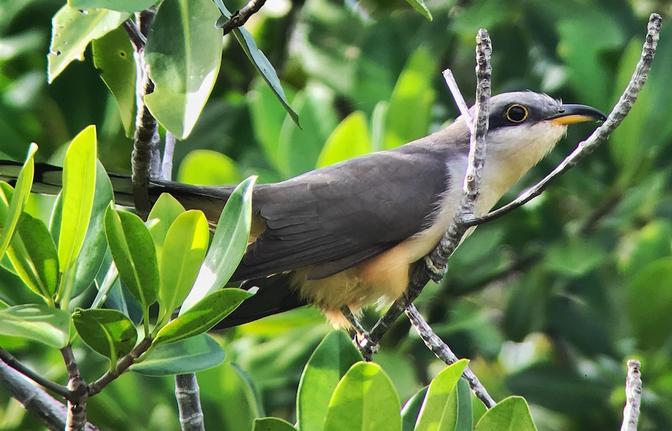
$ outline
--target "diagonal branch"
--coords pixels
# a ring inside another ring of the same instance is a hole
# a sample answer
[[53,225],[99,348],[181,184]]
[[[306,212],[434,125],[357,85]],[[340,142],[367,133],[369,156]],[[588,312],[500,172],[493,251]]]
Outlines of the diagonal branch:
[[0,360],[4,361],[5,363],[31,380],[43,387],[69,400],[73,399],[73,393],[66,387],[56,383],[44,377],[26,366],[6,350],[0,348]]
[[525,204],[542,193],[550,183],[573,167],[582,159],[595,150],[620,124],[630,111],[647,79],[655,54],[661,26],[662,17],[654,12],[649,18],[646,38],[640,59],[628,85],[621,97],[610,113],[606,121],[585,140],[579,143],[573,152],[562,161],[551,173],[511,202],[481,217],[476,217],[465,221],[467,226],[474,226],[494,220]]
[[239,10],[233,13],[229,18],[222,22],[223,15],[218,21],[216,26],[222,28],[224,36],[236,28],[243,26],[249,18],[261,9],[267,0],[251,0]]

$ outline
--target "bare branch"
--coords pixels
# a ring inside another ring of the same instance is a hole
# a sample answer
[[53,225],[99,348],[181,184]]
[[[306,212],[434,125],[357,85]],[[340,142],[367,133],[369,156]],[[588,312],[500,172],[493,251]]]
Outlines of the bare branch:
[[161,169],[161,177],[163,180],[170,181],[172,178],[173,163],[174,151],[176,143],[175,137],[171,132],[166,132],[165,138],[165,142],[164,151]]
[[46,378],[27,367],[16,358],[12,354],[5,350],[0,348],[0,359],[8,365],[28,378],[43,387],[67,399],[72,399],[74,394],[66,387],[56,383]]
[[65,429],[68,431],[76,431],[83,430],[86,424],[86,407],[88,395],[88,388],[86,383],[82,378],[76,361],[70,344],[60,350],[63,357],[69,377],[68,384],[68,388],[73,396],[67,401],[67,412],[66,425]]
[[130,40],[133,45],[136,52],[142,51],[146,44],[146,37],[140,31],[138,27],[134,21],[130,18],[124,22],[123,25],[124,28],[128,34]]
[[91,383],[88,388],[88,395],[92,396],[98,393],[106,386],[118,377],[132,365],[136,362],[139,357],[148,350],[152,342],[152,338],[144,338],[139,344],[135,346],[132,351],[120,359],[114,369],[107,372],[94,382]]
[[656,52],[662,20],[660,15],[653,13],[649,19],[646,38],[640,59],[626,89],[604,123],[591,134],[589,138],[579,143],[573,152],[568,156],[547,176],[523,193],[513,201],[483,216],[464,221],[467,226],[475,226],[498,218],[523,205],[541,194],[549,184],[574,166],[583,158],[594,151],[620,124],[631,109],[648,77],[649,71]]
[[[440,360],[449,365],[458,361],[457,357],[452,351],[449,346],[445,343],[434,333],[429,325],[423,318],[417,309],[414,304],[409,304],[406,309],[406,314],[425,344]],[[493,407],[497,404],[468,366],[463,372],[463,376],[468,383],[473,392],[484,404],[488,409]]]
[[624,410],[624,414],[621,431],[637,431],[641,400],[642,391],[641,370],[640,372],[641,365],[639,361],[633,360],[629,360],[627,364],[626,395],[626,404]]
[[248,19],[262,8],[266,1],[267,0],[251,0],[239,10],[234,13],[225,21],[221,22],[221,17],[216,26],[222,28],[224,36],[236,28],[240,27],[246,23]]
[[473,120],[469,111],[469,109],[460,91],[451,69],[447,69],[443,71],[444,79],[450,90],[456,104],[461,114],[464,118],[467,124],[470,131],[473,132]]
[[200,402],[198,382],[194,373],[189,374],[179,375],[175,375],[175,395],[178,406],[180,423],[182,431],[205,431],[202,408]]

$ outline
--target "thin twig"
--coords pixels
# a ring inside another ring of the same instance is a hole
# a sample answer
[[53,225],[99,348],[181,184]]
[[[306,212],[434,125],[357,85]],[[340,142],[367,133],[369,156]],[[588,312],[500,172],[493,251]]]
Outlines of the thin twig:
[[8,365],[28,378],[43,387],[69,400],[73,400],[73,393],[66,387],[50,380],[37,373],[26,366],[6,350],[0,348],[0,359]]
[[146,44],[147,39],[140,31],[138,27],[134,21],[130,18],[124,22],[123,25],[124,28],[128,34],[130,40],[133,45],[136,52],[142,51]]
[[109,371],[88,386],[88,395],[92,396],[98,393],[106,386],[118,377],[132,365],[136,362],[138,358],[148,350],[152,342],[152,338],[144,338],[139,344],[135,346],[132,351],[120,359],[114,369]]
[[198,382],[194,373],[189,374],[175,375],[175,395],[178,406],[180,423],[182,431],[204,431],[204,418],[200,402]]
[[444,79],[449,88],[452,95],[461,115],[463,116],[467,124],[470,131],[473,132],[473,120],[469,111],[469,109],[460,91],[451,69],[447,69],[443,71]]
[[161,179],[169,182],[172,178],[173,160],[176,141],[175,137],[171,132],[166,132],[165,137],[165,143],[161,169]]
[[624,410],[624,414],[621,431],[636,431],[637,429],[640,410],[641,398],[642,393],[641,366],[640,362],[635,360],[629,360],[627,364],[626,395],[626,404]]
[[[62,431],[66,426],[66,407],[43,390],[33,384],[21,373],[0,359],[0,384],[4,386],[14,398],[20,402],[27,411],[40,418],[48,429],[56,431]],[[87,422],[84,431],[98,431],[98,428]]]
[[240,27],[245,24],[250,17],[261,9],[267,0],[251,0],[239,10],[235,12],[225,21],[223,23],[218,21],[217,26],[222,28],[224,36],[234,29]]
[[[457,357],[452,351],[449,346],[438,337],[427,323],[413,304],[409,304],[406,310],[406,314],[427,347],[441,360],[445,363],[450,365],[458,361]],[[484,404],[488,409],[493,407],[497,404],[468,366],[463,372],[463,376],[470,386],[473,392]]]
[[61,353],[64,361],[69,378],[68,383],[68,388],[73,396],[67,402],[67,406],[66,431],[78,431],[84,429],[86,422],[86,407],[88,396],[88,388],[80,373],[77,363],[70,345],[61,349]]
[[466,226],[474,226],[494,220],[525,204],[542,193],[549,184],[574,166],[583,158],[594,151],[620,124],[631,109],[647,79],[655,54],[661,26],[662,17],[654,12],[649,18],[646,38],[640,59],[626,89],[604,123],[591,134],[589,138],[579,143],[573,152],[568,156],[547,176],[523,193],[513,201],[481,217],[476,217],[465,221]]

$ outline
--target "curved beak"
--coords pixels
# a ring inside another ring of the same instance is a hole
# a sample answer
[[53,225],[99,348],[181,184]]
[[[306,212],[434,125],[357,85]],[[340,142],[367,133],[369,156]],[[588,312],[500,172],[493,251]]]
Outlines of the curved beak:
[[565,125],[593,121],[604,121],[607,117],[600,111],[590,106],[578,104],[563,104],[557,114],[547,118],[557,125]]

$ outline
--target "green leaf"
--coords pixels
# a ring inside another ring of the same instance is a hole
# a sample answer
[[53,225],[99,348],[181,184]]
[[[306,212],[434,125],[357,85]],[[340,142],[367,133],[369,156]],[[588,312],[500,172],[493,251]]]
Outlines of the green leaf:
[[8,251],[8,255],[17,274],[28,287],[51,302],[57,287],[59,274],[58,257],[55,244],[46,226],[42,221],[24,213],[21,217],[17,231],[13,238]]
[[419,13],[429,21],[432,21],[433,19],[432,15],[430,11],[426,5],[423,0],[406,0],[409,5],[410,5]]
[[0,213],[0,220],[2,221],[0,237],[0,259],[3,257],[9,246],[23,210],[29,196],[32,185],[34,173],[34,156],[37,150],[37,145],[31,143],[26,160],[18,176],[15,190],[12,194],[10,202],[6,193],[3,195],[4,205],[0,205],[2,213]]
[[127,34],[121,27],[92,42],[93,59],[95,68],[98,69],[101,78],[115,99],[127,137],[132,135],[134,128],[135,94],[136,68],[134,58],[134,51]]
[[92,40],[99,38],[118,27],[122,23],[129,18],[130,14],[101,9],[79,10],[68,5],[64,5],[54,16],[52,20],[52,36],[48,60],[48,80],[50,84],[73,60],[82,60],[85,49]]
[[130,12],[137,12],[145,10],[156,4],[160,0],[68,0],[68,3],[71,7],[80,9],[99,8],[111,9],[112,10]]
[[330,165],[372,152],[372,146],[369,134],[366,118],[363,112],[358,111],[351,114],[342,121],[334,130],[327,140],[319,156],[317,163],[318,168]]
[[286,421],[282,419],[273,417],[267,417],[265,418],[258,418],[254,420],[253,427],[253,431],[296,431],[296,429],[293,425]]
[[115,366],[117,362],[117,358],[124,356],[132,350],[137,340],[137,332],[135,326],[131,320],[122,313],[118,311],[109,309],[92,309],[88,310],[78,309],[72,315],[74,325],[78,333],[84,342],[95,351],[109,358],[111,366]]
[[149,214],[146,223],[149,227],[150,232],[156,248],[157,258],[160,259],[167,233],[171,225],[178,216],[185,211],[184,207],[171,195],[167,193],[162,193],[156,201]]
[[398,79],[389,102],[385,119],[385,127],[384,148],[389,149],[402,145],[423,136],[428,132],[431,118],[431,110],[435,97],[435,93],[432,86],[432,82],[436,65],[436,58],[424,47],[420,47],[412,55]]
[[313,353],[306,365],[302,374],[297,394],[297,420],[301,429],[318,431],[323,429],[325,421],[326,414],[332,394],[341,379],[354,364],[362,360],[361,355],[347,335],[342,331],[333,331],[326,336]]
[[472,431],[474,421],[472,403],[472,393],[468,382],[464,379],[459,379],[457,386],[457,391],[454,393],[457,398],[457,421],[454,430],[457,431]]
[[180,314],[184,313],[213,290],[221,288],[227,283],[239,264],[246,250],[251,226],[252,202],[252,192],[257,177],[250,177],[238,185],[228,200],[220,216],[211,245],[193,288],[183,303]]
[[458,421],[458,411],[457,384],[461,376],[468,364],[468,360],[463,359],[446,368],[434,378],[430,385],[422,407],[415,431],[453,431]]
[[351,367],[339,383],[330,400],[324,427],[325,431],[357,430],[366,431],[383,430],[390,431],[401,430],[400,402],[393,384],[380,366],[374,363],[359,362]]
[[413,431],[422,406],[423,404],[428,390],[428,386],[425,386],[410,398],[403,406],[401,411],[402,421],[402,427],[403,431]]
[[109,206],[105,218],[105,231],[112,254],[122,282],[141,303],[145,313],[150,305],[156,301],[159,288],[159,278],[156,254],[151,236],[147,228],[139,217],[128,212],[115,210]]
[[584,275],[598,266],[607,259],[607,254],[603,248],[588,242],[577,239],[569,241],[561,241],[556,243],[546,251],[544,258],[544,266],[549,270],[570,277],[579,277]]
[[55,348],[61,348],[68,344],[70,331],[70,315],[64,311],[52,308],[45,305],[31,304],[26,305],[21,305],[0,309],[0,334],[28,338]]
[[154,343],[156,344],[173,342],[197,335],[210,329],[239,306],[244,300],[252,296],[252,294],[242,289],[229,288],[224,288],[208,295],[195,304],[185,313],[181,313],[179,317],[165,325],[158,333]]
[[[275,70],[272,65],[262,51],[258,49],[252,36],[245,28],[239,27],[231,31],[248,58],[260,74],[284,109],[289,115],[296,125],[299,126],[299,117],[295,111],[290,106],[279,79]],[[232,15],[223,3],[222,0],[213,0],[221,14],[216,24],[219,28]]]
[[210,150],[193,150],[181,162],[178,174],[178,181],[184,183],[199,185],[217,185],[234,184],[241,181],[241,175],[234,160],[221,153]]
[[486,412],[475,427],[475,431],[500,431],[504,430],[527,431],[536,431],[537,429],[533,422],[527,403],[524,398],[516,396],[511,396],[501,401],[494,407]]
[[215,21],[218,14],[217,10],[210,0],[165,0],[160,6],[153,23],[145,49],[145,58],[149,68],[149,74],[155,85],[154,92],[145,96],[146,105],[159,122],[179,139],[184,139],[191,133],[211,92],[218,74],[221,61],[222,41],[221,31],[208,23]]
[[196,210],[189,210],[179,215],[172,224],[167,233],[159,266],[160,279],[159,302],[161,309],[158,320],[162,322],[170,317],[173,310],[184,301],[193,286],[208,248],[209,236],[208,223],[202,211]]
[[672,258],[666,257],[654,261],[642,267],[639,271],[626,286],[628,317],[639,347],[656,350],[666,341],[670,339],[670,328],[672,324],[672,290],[661,288],[661,286],[669,286],[672,281]]
[[[205,371],[199,375],[199,383],[204,404],[204,410],[209,412],[207,417],[216,424],[215,428],[223,430],[249,430],[254,419],[264,415],[263,408],[257,395],[252,381],[248,375],[235,364],[226,361],[218,367]],[[221,405],[222,400],[226,400],[226,409],[216,408]]]
[[96,184],[96,165],[97,143],[96,130],[95,126],[89,126],[77,135],[70,144],[65,155],[63,173],[62,209],[58,245],[58,251],[60,270],[64,275],[59,292],[59,299],[66,304],[72,296],[74,284],[74,275],[70,270],[81,250],[86,236],[92,213]]
[[130,369],[141,374],[156,376],[190,373],[207,369],[218,365],[225,359],[225,353],[216,341],[207,334],[202,334],[176,342],[162,344],[154,347],[142,358],[141,362],[133,364]]

